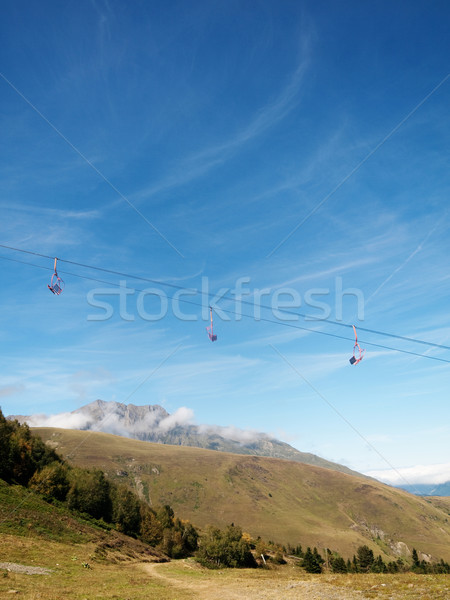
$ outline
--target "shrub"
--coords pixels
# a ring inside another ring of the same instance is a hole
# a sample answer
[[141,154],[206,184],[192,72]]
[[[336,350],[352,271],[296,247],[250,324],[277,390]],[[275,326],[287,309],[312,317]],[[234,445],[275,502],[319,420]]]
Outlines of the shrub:
[[102,519],[107,522],[111,522],[112,504],[110,494],[110,486],[103,472],[99,470],[93,470],[91,471],[75,468],[70,471],[70,479],[71,483],[67,498],[69,508],[81,512],[86,513],[97,519]]
[[43,495],[44,499],[50,502],[54,500],[65,501],[70,485],[68,475],[68,467],[58,462],[55,462],[34,473],[29,483],[29,487],[35,491]]
[[111,490],[112,514],[112,522],[116,524],[117,528],[124,533],[128,535],[138,535],[140,531],[141,514],[140,513],[140,502],[137,496],[127,488],[123,486],[114,486]]
[[196,555],[199,562],[205,566],[211,568],[230,567],[234,568],[239,567],[245,567],[252,568],[256,567],[256,562],[251,552],[249,543],[242,536],[242,529],[233,525],[229,525],[224,531],[214,527],[209,527],[204,535],[200,539],[199,549]]
[[198,544],[198,533],[192,524],[188,521],[183,521],[177,518],[175,519],[171,528],[164,529],[162,542],[158,546],[162,551],[172,558],[184,558],[191,555],[197,550]]
[[163,539],[163,528],[160,522],[157,518],[155,512],[146,505],[141,504],[140,511],[140,537],[142,540],[150,545],[155,546],[159,545]]

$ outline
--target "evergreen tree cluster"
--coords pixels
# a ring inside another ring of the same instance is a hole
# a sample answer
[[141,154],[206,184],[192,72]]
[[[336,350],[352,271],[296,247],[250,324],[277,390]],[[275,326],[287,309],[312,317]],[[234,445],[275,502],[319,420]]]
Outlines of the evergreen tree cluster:
[[304,555],[301,544],[299,544],[296,546],[292,546],[288,543],[287,550],[288,555],[294,556],[299,558],[303,558]]
[[423,560],[420,560],[417,552],[415,547],[412,552],[412,557],[413,563],[411,569],[414,572],[420,574],[450,574],[450,564],[446,562],[442,559],[436,563],[429,563]]
[[375,556],[372,550],[366,545],[360,546],[352,559],[345,559],[337,553],[329,549],[325,549],[325,558],[323,558],[315,547],[311,550],[310,546],[304,552],[300,544],[295,546],[288,545],[285,551],[288,555],[301,559],[300,565],[309,573],[320,573],[325,570],[337,573],[395,573],[411,571],[422,574],[450,574],[450,564],[442,559],[438,562],[431,563],[419,559],[416,549],[412,550],[412,566],[400,558],[395,561],[384,562],[381,555]]
[[10,421],[6,419],[0,409],[0,478],[9,483],[16,483],[20,485],[26,486],[33,475],[36,471],[53,462],[62,462],[56,452],[46,446],[46,444],[38,437],[33,435],[26,424],[22,425],[17,421]]
[[[351,560],[346,561],[338,554],[327,550],[328,558],[327,564],[332,572],[339,573],[394,573],[412,571],[419,573],[450,573],[450,565],[442,560],[436,563],[428,563],[424,561],[419,561],[417,552],[414,548],[412,554],[413,563],[412,567],[400,558],[395,561],[385,563],[379,554],[376,558],[373,552],[366,544],[358,548],[356,553]],[[305,558],[303,565],[307,571],[314,573],[322,572],[318,570],[318,562],[315,557],[316,551],[314,547],[314,552],[309,551],[308,558],[305,565]],[[321,566],[326,562],[322,559]]]

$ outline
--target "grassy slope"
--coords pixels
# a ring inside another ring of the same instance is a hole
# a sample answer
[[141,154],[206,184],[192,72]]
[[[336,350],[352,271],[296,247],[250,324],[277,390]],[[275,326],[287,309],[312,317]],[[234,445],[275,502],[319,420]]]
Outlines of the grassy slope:
[[448,515],[450,515],[450,497],[446,497],[430,496],[431,497],[426,497],[426,500],[443,511]]
[[[0,598],[18,597],[25,600],[86,600],[90,599],[103,600],[114,598],[123,600],[127,599],[140,600],[174,600],[173,590],[165,582],[151,578],[142,571],[142,564],[136,555],[135,560],[124,560],[117,564],[105,562],[98,562],[90,558],[95,551],[95,543],[91,541],[83,543],[50,541],[39,536],[25,537],[8,534],[1,534],[0,562],[8,562],[28,566],[37,566],[49,569],[50,573],[41,575],[20,573],[0,569]],[[193,594],[180,590],[175,597],[179,600],[185,600],[196,598]],[[83,562],[89,562],[91,569],[83,568]]]
[[133,440],[107,434],[36,427],[35,432],[54,445],[61,455],[68,456],[74,464],[101,468],[113,478],[134,487],[154,505],[169,503],[178,515],[201,527],[211,524],[222,526],[233,522],[240,525],[253,536],[260,536],[267,540],[329,548],[351,557],[359,545],[366,543],[385,557],[393,555],[392,546],[400,542],[436,558],[450,559],[450,526],[448,513],[428,500],[374,481],[363,481],[359,478],[325,469],[278,459],[234,455],[188,447],[177,447]]
[[[57,506],[47,503],[38,495],[22,486],[10,485],[0,479],[0,534],[2,538],[0,549],[0,562],[13,562],[21,557],[19,550],[16,557],[10,555],[7,559],[2,552],[4,541],[8,535],[37,541],[40,545],[55,542],[73,547],[72,552],[79,552],[85,563],[92,559],[104,562],[118,562],[131,559],[155,561],[159,562],[166,559],[162,553],[139,541],[124,535],[105,524],[87,520],[77,515],[61,505]],[[17,547],[21,548],[21,543],[17,541]]]
[[[136,563],[160,562],[166,559],[160,552],[120,533],[77,516],[61,506],[54,506],[45,502],[36,494],[20,486],[10,486],[0,479],[0,563],[14,563],[30,567],[42,567],[49,570],[48,574],[31,575],[0,569],[0,596],[16,592],[23,598],[48,600],[102,598],[126,598],[130,596],[137,600],[151,597],[157,600],[173,600],[173,596],[167,585],[142,577],[135,567]],[[179,599],[192,598],[191,594],[179,594]],[[93,568],[86,569],[82,563],[89,563]]]

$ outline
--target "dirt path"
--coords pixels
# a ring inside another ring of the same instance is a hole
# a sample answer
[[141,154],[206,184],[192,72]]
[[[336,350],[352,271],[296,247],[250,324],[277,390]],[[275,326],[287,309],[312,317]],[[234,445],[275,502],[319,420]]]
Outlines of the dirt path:
[[8,571],[16,573],[23,573],[32,575],[33,574],[47,574],[51,573],[51,570],[45,568],[39,567],[21,565],[16,563],[6,562],[0,562],[0,569],[5,569]]
[[185,561],[177,562],[178,569],[186,572],[175,577],[170,571],[172,564],[142,564],[143,568],[150,576],[161,580],[177,589],[193,593],[194,598],[202,600],[260,600],[361,600],[364,596],[358,591],[345,590],[323,582],[296,580],[286,580],[263,578],[253,578],[245,572],[234,571],[235,577],[231,578],[224,575],[222,582],[220,578],[220,571],[214,571],[212,577],[195,575],[191,572],[200,570]]

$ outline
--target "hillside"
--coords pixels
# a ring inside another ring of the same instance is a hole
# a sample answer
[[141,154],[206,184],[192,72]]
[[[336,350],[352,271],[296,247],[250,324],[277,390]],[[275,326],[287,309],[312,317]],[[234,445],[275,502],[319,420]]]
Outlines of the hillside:
[[[58,542],[72,547],[72,553],[79,553],[81,560],[87,561],[90,557],[105,563],[114,563],[132,560],[161,562],[168,559],[165,555],[149,545],[121,533],[103,523],[102,526],[93,520],[86,520],[63,506],[55,506],[45,501],[37,494],[19,485],[11,485],[0,479],[0,532],[4,541],[6,535],[14,536],[16,548],[21,546],[20,538],[24,537],[30,540],[35,540],[42,547],[51,542]],[[1,559],[18,560],[21,556],[16,557],[0,553]],[[40,558],[44,561],[45,551]]]
[[69,413],[65,413],[47,418],[41,415],[10,415],[8,419],[16,419],[20,422],[26,422],[31,426],[61,426],[66,429],[77,429],[110,433],[145,441],[174,445],[188,446],[247,455],[265,456],[286,459],[331,469],[361,477],[364,476],[342,465],[321,458],[313,454],[301,452],[288,444],[262,433],[215,426],[198,426],[185,423],[186,419],[175,413],[171,415],[160,405],[149,405],[139,406],[109,401],[97,400]]
[[211,524],[221,526],[236,522],[252,535],[281,542],[331,548],[350,558],[360,545],[367,544],[378,554],[388,557],[409,556],[412,548],[438,559],[450,560],[450,526],[447,513],[443,509],[427,500],[377,482],[310,465],[272,458],[231,454],[187,447],[177,447],[134,440],[109,434],[49,428],[34,428],[35,432],[75,465],[101,468],[113,479],[125,482],[153,505],[170,504],[177,514],[201,527]]
[[450,496],[444,496],[446,497],[438,496],[431,496],[426,498],[428,502],[437,507],[448,515],[450,516]]

